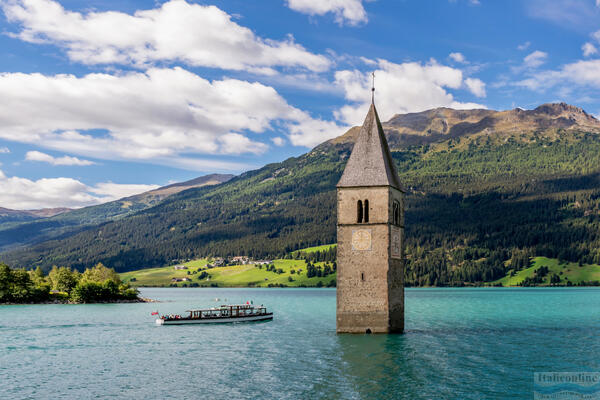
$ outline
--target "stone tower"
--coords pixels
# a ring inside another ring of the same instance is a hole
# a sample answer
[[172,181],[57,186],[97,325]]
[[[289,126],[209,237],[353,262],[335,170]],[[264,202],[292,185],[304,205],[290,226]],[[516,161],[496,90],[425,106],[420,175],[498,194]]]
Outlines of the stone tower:
[[356,140],[355,144],[337,188],[337,263],[337,333],[384,333],[393,332],[402,333],[404,328],[404,205],[403,192],[374,103],[372,103]]

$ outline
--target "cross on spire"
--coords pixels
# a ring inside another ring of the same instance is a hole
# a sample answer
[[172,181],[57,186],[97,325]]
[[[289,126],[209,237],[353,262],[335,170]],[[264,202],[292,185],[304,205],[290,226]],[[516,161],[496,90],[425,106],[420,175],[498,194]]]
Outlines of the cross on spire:
[[374,104],[374,96],[375,88],[374,86],[375,74],[376,73],[372,72],[372,90],[371,88],[372,92],[372,104]]

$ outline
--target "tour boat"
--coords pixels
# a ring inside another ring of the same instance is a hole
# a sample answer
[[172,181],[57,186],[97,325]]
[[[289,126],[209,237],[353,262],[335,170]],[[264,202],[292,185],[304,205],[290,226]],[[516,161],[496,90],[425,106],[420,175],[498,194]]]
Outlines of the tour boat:
[[206,309],[186,310],[190,314],[186,316],[174,315],[164,315],[155,320],[157,325],[172,325],[195,324],[218,323],[243,322],[273,320],[273,313],[268,311],[263,305],[255,307],[250,304],[244,304],[242,305],[222,305],[218,307]]

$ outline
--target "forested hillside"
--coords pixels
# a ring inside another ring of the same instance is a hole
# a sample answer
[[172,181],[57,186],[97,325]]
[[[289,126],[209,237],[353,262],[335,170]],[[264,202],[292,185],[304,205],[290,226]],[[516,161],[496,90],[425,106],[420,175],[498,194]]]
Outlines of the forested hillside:
[[[408,260],[406,278],[409,285],[455,285],[499,279],[511,268],[525,268],[523,260],[535,255],[589,263],[600,263],[600,123],[582,110],[563,104],[542,106],[532,111],[514,110],[499,112],[485,110],[459,111],[441,109],[395,117],[388,123],[384,124],[402,182],[408,190],[406,215]],[[100,262],[119,271],[166,265],[174,260],[214,255],[224,256],[245,254],[256,257],[279,256],[299,248],[335,242],[335,187],[352,146],[355,128],[343,136],[321,145],[304,155],[242,174],[221,185],[188,190],[171,196],[154,206],[63,239],[49,241],[17,251],[2,254],[0,258],[11,265],[48,268],[55,264],[81,268]]]

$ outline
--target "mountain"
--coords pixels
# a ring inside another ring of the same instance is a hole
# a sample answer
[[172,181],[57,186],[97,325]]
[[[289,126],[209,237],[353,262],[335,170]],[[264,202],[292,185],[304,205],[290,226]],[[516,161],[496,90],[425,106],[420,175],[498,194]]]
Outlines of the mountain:
[[[530,142],[541,138],[557,140],[562,132],[580,131],[600,134],[600,125],[597,119],[580,108],[564,103],[555,104],[544,104],[532,110],[515,109],[504,111],[497,111],[485,109],[471,110],[456,110],[448,108],[439,108],[417,113],[397,114],[383,125],[389,140],[390,148],[399,148],[407,146],[432,144],[443,149],[448,140],[463,140],[463,146],[469,143],[480,144],[484,140],[488,142],[501,143],[511,138],[525,142]],[[334,143],[352,143],[359,129],[353,128],[344,135],[330,141]]]
[[211,174],[183,182],[173,184],[118,200],[97,205],[74,210],[66,209],[48,209],[24,211],[12,210],[0,208],[0,249],[7,250],[25,245],[30,245],[52,239],[63,239],[76,233],[96,226],[110,220],[114,220],[145,209],[159,203],[167,197],[188,189],[216,185],[230,180],[233,176],[229,174]]
[[226,182],[235,176],[231,174],[210,174],[187,181],[173,184],[122,199],[119,201],[124,201],[143,202],[148,204],[155,203],[164,199],[167,197],[185,190],[207,186],[217,185]]
[[60,207],[56,208],[46,208],[35,210],[27,210],[23,212],[28,213],[34,216],[44,218],[50,217],[68,212],[72,210],[73,209],[63,207]]
[[[395,116],[384,125],[401,180],[408,190],[406,210],[407,262],[406,282],[410,285],[457,285],[503,278],[510,266],[520,265],[532,255],[589,263],[600,263],[600,122],[579,108],[560,103],[543,105],[533,110],[453,110],[444,108]],[[0,258],[15,266],[40,266],[47,268],[54,264],[83,268],[100,261],[120,271],[164,265],[173,261],[209,255],[281,256],[299,248],[335,242],[335,187],[352,147],[357,128],[352,128],[345,135],[323,143],[306,154],[239,175],[220,185],[184,190],[140,211],[85,229],[67,238],[48,241],[1,254]]]
[[47,208],[35,210],[16,210],[0,207],[0,223],[4,222],[19,221],[35,219],[40,218],[50,217],[64,213],[72,210],[68,208]]

